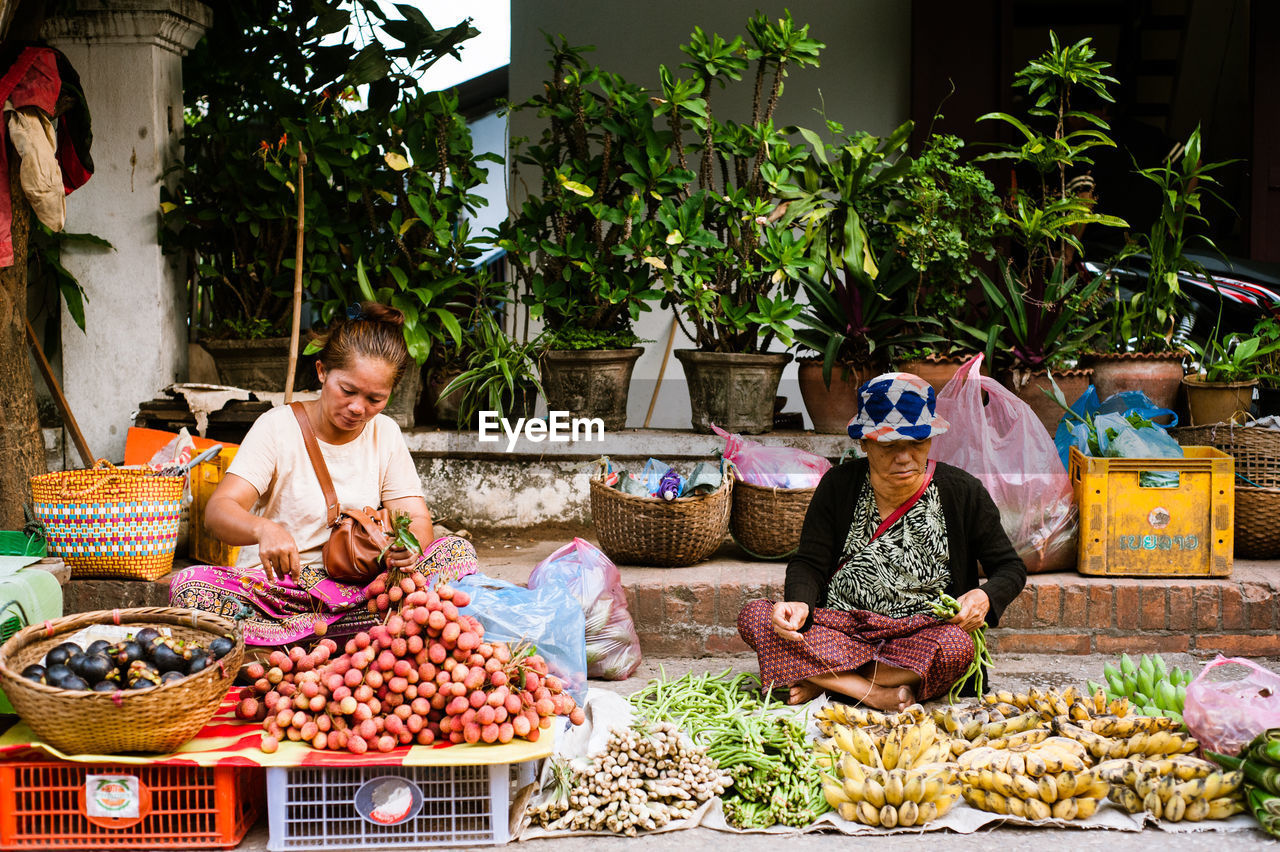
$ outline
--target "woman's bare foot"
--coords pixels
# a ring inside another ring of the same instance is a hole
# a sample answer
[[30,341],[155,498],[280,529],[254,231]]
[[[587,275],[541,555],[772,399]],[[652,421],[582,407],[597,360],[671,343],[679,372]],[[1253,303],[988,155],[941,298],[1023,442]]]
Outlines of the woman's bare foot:
[[900,712],[915,702],[915,693],[909,686],[885,687],[874,685],[862,701],[878,710],[886,712]]
[[815,698],[823,691],[822,688],[807,680],[798,682],[790,687],[787,703],[791,705],[805,704]]

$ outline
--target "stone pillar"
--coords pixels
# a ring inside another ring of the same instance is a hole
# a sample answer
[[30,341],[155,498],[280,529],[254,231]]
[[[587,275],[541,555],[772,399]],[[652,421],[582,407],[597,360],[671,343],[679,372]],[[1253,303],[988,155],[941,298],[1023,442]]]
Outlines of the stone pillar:
[[62,261],[86,290],[86,332],[82,332],[64,312],[62,324],[63,385],[71,407],[95,456],[122,460],[126,431],[140,402],[154,398],[161,388],[185,378],[187,352],[186,295],[174,265],[159,246],[160,189],[164,171],[181,157],[178,142],[183,127],[182,56],[195,45],[211,21],[209,8],[193,0],[75,0],[72,11],[47,21],[42,35],[67,56],[81,80],[92,116],[94,177],[68,199],[67,231],[92,233],[111,242],[115,250],[68,248]]

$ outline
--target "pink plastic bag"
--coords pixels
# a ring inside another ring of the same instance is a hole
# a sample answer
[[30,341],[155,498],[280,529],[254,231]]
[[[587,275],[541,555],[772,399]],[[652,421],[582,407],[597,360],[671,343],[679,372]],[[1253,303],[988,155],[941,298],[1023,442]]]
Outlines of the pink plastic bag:
[[750,485],[792,489],[816,487],[821,478],[831,467],[831,463],[824,457],[802,450],[790,447],[767,446],[736,434],[732,434],[712,424],[713,431],[726,440],[726,447],[723,453],[724,458],[735,465],[742,480]]
[[936,412],[950,422],[950,430],[934,439],[930,458],[961,468],[981,480],[1001,513],[1002,526],[1031,574],[1075,568],[1078,521],[1071,484],[1052,440],[1031,408],[996,381],[980,374],[982,355],[975,356],[961,368],[938,396]]
[[611,680],[623,680],[630,676],[641,663],[641,652],[618,569],[604,553],[583,539],[574,538],[572,542],[558,549],[535,567],[528,580],[528,588],[534,589],[547,584],[558,585],[568,590],[581,604],[585,619],[587,673],[589,677]]
[[[1190,733],[1208,750],[1234,757],[1258,734],[1267,729],[1280,727],[1280,676],[1244,658],[1228,658],[1218,655],[1187,688],[1183,719]],[[1237,669],[1225,672],[1219,667],[1232,664],[1245,668],[1245,673]],[[1229,672],[1245,676],[1228,680]],[[1214,679],[1207,676],[1216,669]]]

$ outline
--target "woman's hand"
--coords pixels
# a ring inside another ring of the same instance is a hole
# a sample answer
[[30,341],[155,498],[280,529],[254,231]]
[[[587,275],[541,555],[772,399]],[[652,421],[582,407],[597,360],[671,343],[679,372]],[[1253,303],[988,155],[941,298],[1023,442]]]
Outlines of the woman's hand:
[[420,558],[420,554],[416,552],[403,547],[392,547],[386,554],[384,561],[387,568],[390,569],[394,568],[403,570],[414,566]]
[[772,614],[772,624],[776,634],[783,639],[788,641],[799,642],[803,640],[803,636],[799,631],[809,616],[809,606],[802,602],[784,602],[775,603]]
[[264,519],[260,519],[257,536],[259,555],[263,569],[269,579],[278,581],[288,575],[297,583],[300,573],[300,558],[294,538],[284,527],[277,523]]
[[973,589],[959,596],[956,600],[960,605],[960,612],[947,622],[956,625],[967,632],[971,632],[978,629],[983,623],[990,607],[990,601],[986,593],[980,589]]

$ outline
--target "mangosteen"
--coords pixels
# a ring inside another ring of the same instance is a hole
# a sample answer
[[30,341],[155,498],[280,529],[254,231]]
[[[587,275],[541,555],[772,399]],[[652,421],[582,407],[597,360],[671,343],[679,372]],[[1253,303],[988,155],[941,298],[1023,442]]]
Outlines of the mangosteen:
[[46,666],[62,665],[66,664],[69,658],[75,655],[83,653],[83,649],[75,643],[68,642],[59,645],[47,653],[45,662]]
[[131,690],[146,689],[158,685],[147,678],[141,678],[130,682],[127,688]]
[[23,677],[38,683],[43,683],[46,673],[46,669],[43,665],[37,664],[32,664],[25,667],[21,673]]
[[73,674],[60,682],[59,687],[66,690],[77,691],[89,691],[91,686],[83,679]]
[[160,682],[163,684],[171,683],[185,678],[186,676],[182,671],[168,671],[161,675]]
[[161,643],[154,646],[152,651],[151,658],[157,669],[162,672],[185,670],[187,662],[182,655],[166,644]]
[[161,638],[161,634],[154,628],[147,627],[140,630],[131,638],[145,648],[149,646],[155,639]]
[[45,683],[52,686],[58,687],[62,687],[62,682],[68,678],[76,677],[75,673],[65,664],[59,664],[57,665],[51,665],[46,669],[45,676]]
[[214,639],[209,643],[208,650],[215,658],[219,659],[225,656],[233,650],[235,646],[233,640],[225,636],[221,636]]
[[127,682],[130,688],[143,688],[137,686],[137,681],[143,681],[149,686],[159,683],[160,673],[155,667],[144,661],[139,660],[131,664],[126,675]]
[[141,644],[131,640],[112,645],[107,654],[119,665],[126,668],[133,662],[144,658],[144,650]]
[[200,651],[194,655],[188,664],[186,670],[187,674],[192,675],[206,668],[214,662],[214,657],[206,651]]
[[105,640],[96,640],[87,647],[85,651],[86,654],[107,654],[107,650],[111,645],[111,643]]
[[111,680],[103,680],[94,684],[92,688],[93,691],[105,693],[118,691],[121,688],[118,682]]
[[85,654],[72,658],[69,665],[73,672],[90,683],[96,683],[108,678],[115,670],[113,663],[104,654]]

